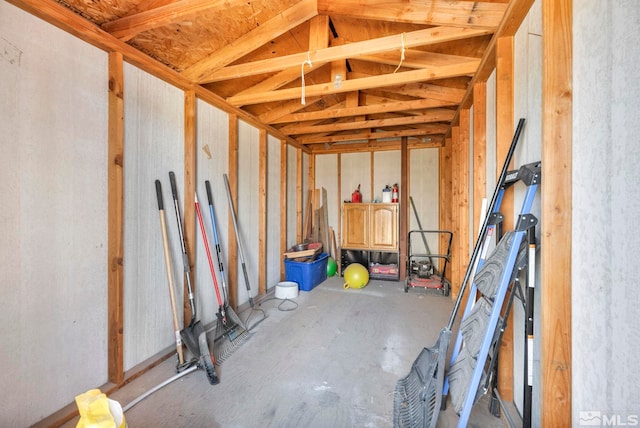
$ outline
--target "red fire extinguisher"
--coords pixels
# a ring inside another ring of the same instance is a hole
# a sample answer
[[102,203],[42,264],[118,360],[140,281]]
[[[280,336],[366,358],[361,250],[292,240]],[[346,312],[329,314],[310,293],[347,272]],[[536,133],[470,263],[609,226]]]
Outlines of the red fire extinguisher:
[[399,190],[397,182],[393,187],[392,190],[392,203],[396,203],[398,202],[399,194]]
[[360,186],[359,184],[357,188],[352,194],[352,203],[361,203],[362,201],[362,196],[360,192]]

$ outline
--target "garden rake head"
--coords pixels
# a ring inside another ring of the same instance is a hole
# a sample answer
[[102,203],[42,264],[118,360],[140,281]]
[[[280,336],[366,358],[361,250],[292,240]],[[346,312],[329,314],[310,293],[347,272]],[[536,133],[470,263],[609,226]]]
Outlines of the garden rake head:
[[217,314],[217,322],[213,348],[215,357],[218,364],[222,363],[226,359],[239,347],[247,341],[252,336],[234,310],[227,306],[223,311],[222,307]]

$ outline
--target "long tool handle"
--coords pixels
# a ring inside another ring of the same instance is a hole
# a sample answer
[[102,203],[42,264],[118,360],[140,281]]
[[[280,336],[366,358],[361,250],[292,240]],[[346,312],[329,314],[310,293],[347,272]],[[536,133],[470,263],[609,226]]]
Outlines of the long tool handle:
[[215,292],[222,318],[223,323],[226,323],[226,316],[224,308],[224,303],[221,296],[218,285],[214,267],[209,246],[208,239],[202,217],[200,206],[198,200],[197,193],[195,196],[195,207],[200,228],[210,269],[211,274]]
[[[429,261],[431,265],[435,268],[428,243],[424,233],[420,233],[426,251],[429,256]],[[409,199],[414,213],[419,230],[422,230],[422,226],[412,197],[410,195]]]
[[223,174],[229,205],[229,207],[233,223],[236,239],[238,246],[238,253],[240,258],[244,276],[246,288],[247,289],[249,302],[252,309],[254,308],[254,301],[251,292],[250,284],[246,267],[245,260],[243,255],[242,244],[239,233],[235,210],[232,198],[229,184],[227,175]]
[[180,243],[181,245],[182,256],[183,260],[184,274],[187,284],[188,297],[190,305],[191,315],[191,323],[195,322],[196,318],[196,310],[193,291],[191,283],[190,265],[186,249],[185,238],[184,240],[182,221],[179,206],[176,181],[174,172],[170,170],[169,174],[176,217]]
[[[459,291],[459,293],[454,305],[447,328],[451,330],[455,321],[461,302],[466,290],[467,284],[470,278],[478,256],[487,231],[490,215],[487,214],[483,223],[477,239]],[[488,206],[487,213],[493,213],[495,206],[502,187],[503,187],[508,169],[523,128],[526,119],[520,118],[507,154],[491,200]]]
[[176,352],[177,350],[180,366],[184,363],[183,349],[178,318],[175,298],[173,278],[172,268],[168,242],[166,222],[165,219],[161,181],[156,179],[155,184],[160,218],[160,222],[162,234],[165,262],[169,286],[169,290],[173,320],[174,332],[176,344]]
[[212,194],[210,183],[207,179],[205,183],[210,215],[211,218],[212,230],[218,264],[218,268],[221,280],[225,307],[229,305],[228,298],[228,287],[226,281],[223,260],[222,251],[218,236]]

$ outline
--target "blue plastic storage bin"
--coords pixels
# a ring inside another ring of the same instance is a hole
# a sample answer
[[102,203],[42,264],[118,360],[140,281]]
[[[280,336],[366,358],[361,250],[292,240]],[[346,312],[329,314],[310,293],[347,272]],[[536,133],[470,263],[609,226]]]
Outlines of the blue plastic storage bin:
[[327,279],[327,268],[328,254],[322,252],[313,262],[297,262],[289,259],[285,259],[285,269],[286,281],[292,281],[298,283],[300,291],[310,291],[319,284]]

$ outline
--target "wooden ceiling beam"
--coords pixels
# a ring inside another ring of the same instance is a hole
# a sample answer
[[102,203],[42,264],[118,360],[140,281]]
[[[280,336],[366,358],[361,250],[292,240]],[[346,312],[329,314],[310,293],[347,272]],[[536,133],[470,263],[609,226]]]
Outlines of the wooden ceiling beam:
[[[333,82],[305,86],[305,96],[320,96],[331,94],[342,93],[366,89],[398,85],[460,76],[473,75],[481,61],[475,59],[452,66],[446,66],[429,68],[356,79],[350,79],[343,82],[340,87],[334,87]],[[228,102],[235,106],[286,100],[301,97],[301,88],[296,87],[261,93],[248,96],[234,96],[227,98]]]
[[[196,82],[203,83],[212,82],[209,78],[215,71],[248,54],[263,45],[312,18],[317,16],[316,0],[304,0],[278,14],[273,18],[263,23],[242,37],[215,51],[206,57],[185,69],[182,73],[185,77]],[[289,67],[280,67],[280,70]]]
[[354,141],[375,140],[390,138],[409,137],[415,137],[422,136],[432,138],[431,136],[444,134],[449,129],[449,125],[436,125],[430,124],[429,128],[421,129],[405,129],[389,131],[376,131],[353,133],[349,133],[340,135],[322,136],[302,136],[296,139],[300,144],[304,145],[312,143],[330,143]]
[[186,20],[196,16],[201,13],[219,10],[223,10],[229,7],[233,7],[234,3],[240,3],[240,0],[180,0],[175,2],[120,18],[102,25],[103,29],[122,41],[128,41],[140,33],[145,31]]
[[[401,49],[403,45],[408,48],[487,35],[490,31],[482,29],[470,29],[450,27],[437,27],[363,41],[288,55],[219,68],[215,72],[210,72],[196,80],[200,83],[205,83],[240,78],[260,74],[276,72],[290,68],[300,68],[305,61],[310,60],[312,64],[322,64],[333,61],[358,57],[362,55],[373,54]],[[194,77],[192,72],[185,73]]]
[[379,104],[359,106],[358,107],[346,108],[342,104],[333,108],[313,112],[297,113],[289,114],[276,119],[268,123],[272,124],[292,122],[299,122],[311,120],[335,118],[383,113],[400,111],[419,110],[454,105],[456,103],[427,99],[417,99],[419,100],[392,102],[384,102]]
[[289,125],[279,129],[280,131],[288,135],[295,135],[326,132],[336,132],[346,130],[351,130],[373,128],[379,128],[393,126],[423,124],[437,122],[449,122],[454,118],[455,111],[443,109],[434,109],[421,115],[381,119],[359,120],[343,123],[335,123],[321,125],[307,124],[303,124]]
[[[301,73],[307,74],[313,70],[309,67],[305,67],[301,70],[297,67],[282,71],[271,77],[266,79],[259,83],[236,94],[237,95],[247,95],[269,91],[277,89],[301,77]],[[329,43],[329,18],[326,16],[316,16],[310,20],[309,45],[309,49],[319,49],[326,48]],[[316,68],[319,66],[317,63]]]
[[390,1],[344,0],[337,1],[327,0],[318,0],[318,13],[333,16],[341,16],[355,18],[438,26],[442,25],[451,26],[457,26],[469,28],[483,28],[495,30],[499,25],[507,5],[503,3],[468,1],[422,0],[412,0],[400,2]]
[[[330,147],[325,146],[325,143],[308,145],[312,154],[330,154],[360,152],[387,151],[396,150],[400,150],[401,140],[399,137],[394,139],[387,139],[382,141],[374,140],[369,142],[355,143],[348,143],[326,144]],[[444,136],[432,136],[428,142],[424,142],[420,139],[416,138],[408,138],[408,149],[438,148],[443,146],[444,140]]]
[[[463,62],[473,58],[454,55],[423,51],[411,49],[406,49],[404,58],[401,62],[401,67],[416,68],[426,68],[432,66],[452,65],[459,62]],[[400,55],[396,52],[387,52],[376,54],[359,56],[358,59],[388,65],[397,66],[400,62]]]

